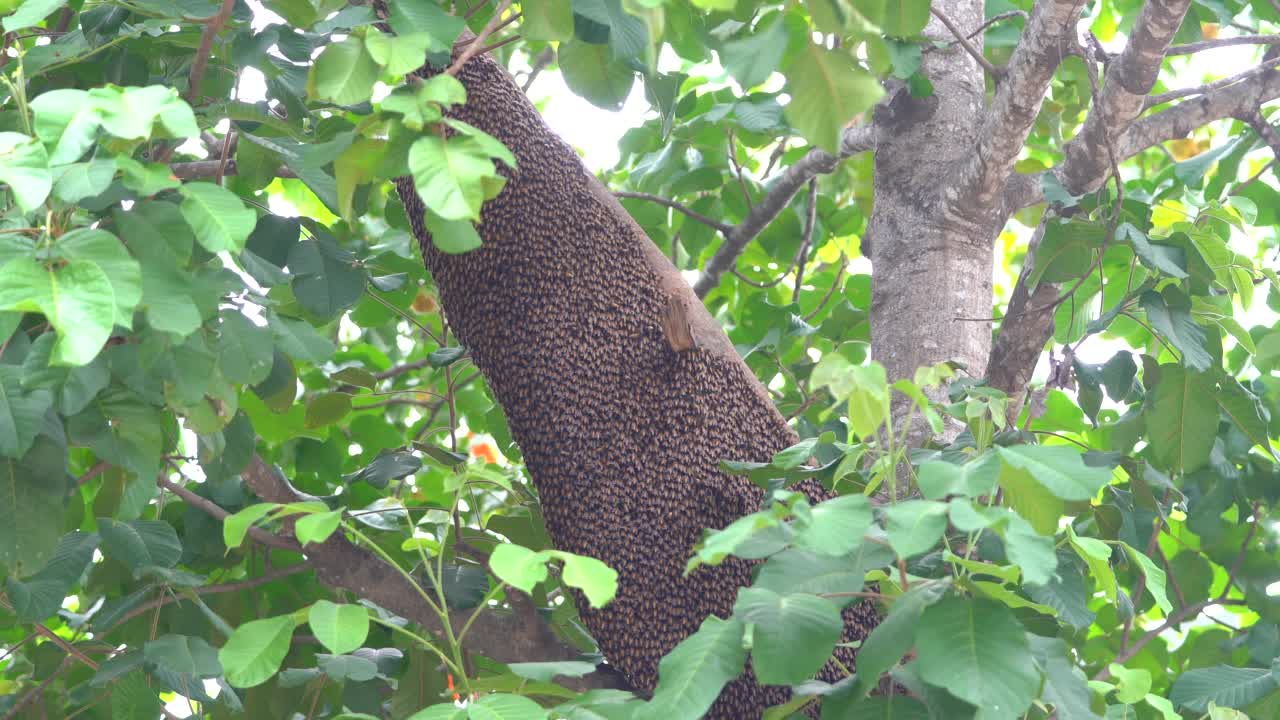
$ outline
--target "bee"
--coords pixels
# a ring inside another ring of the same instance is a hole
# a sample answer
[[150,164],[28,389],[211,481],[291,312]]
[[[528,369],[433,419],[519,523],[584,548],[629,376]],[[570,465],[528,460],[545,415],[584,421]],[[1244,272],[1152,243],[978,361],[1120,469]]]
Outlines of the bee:
[[673,294],[668,296],[661,317],[661,324],[663,332],[671,348],[676,352],[684,352],[696,349],[698,345],[697,341],[692,332],[691,324],[688,318],[687,307],[684,300]]

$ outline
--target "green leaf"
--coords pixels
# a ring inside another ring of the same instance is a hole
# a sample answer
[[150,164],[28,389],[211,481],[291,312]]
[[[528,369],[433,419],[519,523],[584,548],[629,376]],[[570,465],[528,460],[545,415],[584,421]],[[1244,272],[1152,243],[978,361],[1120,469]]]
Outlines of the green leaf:
[[838,154],[844,128],[857,114],[871,108],[884,92],[875,77],[855,64],[844,51],[833,51],[812,43],[806,43],[803,49],[784,70],[792,98],[785,109],[785,116],[806,140],[832,154]]
[[1094,579],[1098,587],[1113,604],[1117,601],[1117,590],[1115,574],[1110,565],[1111,547],[1106,543],[1097,539],[1077,536],[1069,525],[1067,529],[1069,543],[1078,555],[1084,560],[1089,569],[1089,573]]
[[96,356],[110,335],[115,315],[116,302],[110,279],[100,266],[91,262],[70,262],[52,269],[29,258],[19,257],[0,267],[0,310],[32,311],[43,313],[59,334],[53,350],[53,363],[63,365],[84,365]]
[[1280,685],[1273,671],[1261,668],[1245,668],[1220,665],[1214,667],[1191,669],[1178,676],[1174,681],[1169,698],[1174,704],[1198,713],[1205,712],[1211,702],[1219,706],[1242,708],[1276,690]]
[[539,682],[552,682],[556,676],[579,678],[596,671],[596,665],[590,662],[574,661],[549,661],[541,662],[509,663],[508,668],[517,676]]
[[1203,371],[1209,369],[1212,363],[1212,358],[1207,349],[1204,329],[1194,320],[1189,310],[1189,303],[1184,307],[1180,300],[1186,298],[1171,287],[1164,295],[1149,291],[1142,295],[1141,304],[1151,325],[1182,354],[1182,362],[1188,369]]
[[1008,608],[995,602],[952,597],[926,609],[919,622],[916,634],[918,657],[917,664],[921,677],[930,683],[944,688],[957,697],[984,709],[984,718],[1019,718],[1039,692],[1040,681],[1022,625]]
[[389,23],[396,34],[408,34],[414,32],[426,32],[436,39],[440,47],[446,51],[453,46],[466,24],[464,19],[447,13],[435,2],[414,2],[410,0],[390,0],[388,5],[392,12]]
[[490,570],[502,581],[526,593],[531,593],[538,583],[542,582],[548,577],[543,554],[512,543],[504,543],[495,547],[489,559]]
[[1149,440],[1156,463],[1169,472],[1192,472],[1207,463],[1217,432],[1219,416],[1215,399],[1216,394],[1213,381],[1209,375],[1171,364],[1160,365],[1159,382],[1156,386],[1150,408],[1145,413]]
[[925,500],[908,500],[891,505],[884,509],[886,528],[890,544],[900,557],[907,558],[921,554],[932,549],[938,542],[946,528],[948,506],[943,503]]
[[305,421],[307,427],[312,428],[320,427],[334,423],[344,418],[352,410],[351,395],[347,393],[337,392],[332,392],[314,396],[307,403]]
[[1079,219],[1071,219],[1048,223],[1040,245],[1035,252],[1035,264],[1027,282],[1032,288],[1041,282],[1060,283],[1080,278],[1091,267],[1095,249],[1100,248],[1103,238],[1100,223]]
[[293,358],[315,364],[321,364],[330,358],[336,350],[335,344],[327,338],[320,335],[310,323],[281,316],[270,310],[267,314],[268,324],[279,348]]
[[1174,254],[1179,249],[1166,245],[1153,245],[1144,233],[1130,223],[1121,223],[1117,230],[1117,237],[1123,241],[1128,241],[1133,247],[1135,253],[1144,266],[1177,279],[1186,279],[1188,275],[1185,269],[1174,258]]
[[418,471],[422,466],[422,461],[411,452],[384,450],[368,465],[360,470],[344,477],[344,482],[365,482],[376,488],[385,488],[391,480],[398,480]]
[[456,137],[450,140],[435,136],[424,136],[415,141],[409,150],[408,163],[419,195],[429,210],[447,220],[477,220],[485,195],[483,179],[496,176],[496,169],[491,159],[472,138]]
[[763,18],[756,26],[755,32],[749,36],[725,43],[720,53],[724,66],[743,88],[748,90],[764,83],[780,66],[787,44],[788,37],[783,13],[775,13],[770,17]]
[[0,566],[7,567],[12,576],[26,576],[42,566],[58,544],[63,524],[49,520],[62,517],[64,497],[68,488],[66,473],[66,450],[43,434],[36,439],[27,452],[19,458],[0,456],[0,496],[7,499],[0,503]]
[[941,600],[950,586],[949,581],[929,581],[916,585],[894,601],[884,619],[877,625],[863,642],[858,654],[857,696],[861,696],[878,686],[881,674],[893,667],[914,646],[919,620],[925,609]]
[[535,42],[568,41],[573,37],[574,25],[573,13],[571,0],[528,0],[522,6],[523,13],[520,33],[524,38]]
[[1029,585],[1042,585],[1051,579],[1057,566],[1057,559],[1054,549],[1053,537],[1040,534],[1025,520],[1015,513],[1010,512],[1004,534],[1006,549],[1010,560],[1021,568],[1025,583]]
[[147,676],[141,672],[133,672],[126,675],[112,685],[110,700],[110,717],[125,720],[140,720],[159,716],[163,706],[161,699],[157,696],[157,690],[152,688],[147,681]]
[[78,203],[82,199],[99,195],[107,190],[116,172],[116,162],[114,158],[96,159],[87,162],[64,165],[57,168],[53,186],[53,193],[58,199],[70,204]]
[[122,563],[137,575],[139,570],[152,566],[170,568],[176,565],[182,553],[182,546],[172,526],[167,522],[156,520],[135,520],[124,523],[108,518],[98,518],[103,553]]
[[930,15],[930,0],[871,0],[871,2],[860,3],[860,9],[865,13],[867,18],[881,27],[888,35],[896,37],[911,37],[921,32],[927,23]]
[[[89,566],[99,542],[99,535],[76,530],[63,536],[57,543],[57,547],[48,563],[37,572],[23,580],[11,573],[5,582],[5,588],[19,622],[30,623],[42,621],[59,610],[67,596]],[[0,562],[25,575],[29,573],[32,564],[23,561],[12,565],[5,552],[0,551]],[[0,465],[0,489],[9,483],[7,466]],[[0,512],[0,521],[14,523],[7,526],[19,531],[26,529],[17,523],[17,518],[6,518]],[[32,540],[42,540],[52,525],[45,522],[44,532],[27,536]],[[18,513],[33,507],[18,507]]]
[[469,716],[469,712],[468,708],[460,708],[450,702],[430,706],[411,715],[405,720],[468,720]]
[[308,311],[322,318],[331,318],[355,304],[364,292],[367,278],[367,273],[351,254],[341,249],[331,239],[323,238],[306,240],[293,245],[288,254],[288,266],[294,277],[291,287],[298,302]]
[[1214,398],[1222,412],[1255,444],[1269,451],[1271,444],[1260,399],[1248,391],[1233,377],[1227,376],[1220,379],[1220,392],[1215,394]]
[[3,24],[6,32],[11,33],[37,25],[49,15],[66,4],[66,0],[26,0],[18,6],[16,12],[3,19]]
[[146,660],[162,667],[166,670],[198,678],[213,678],[222,675],[222,667],[218,659],[218,651],[202,638],[188,635],[166,634],[146,643],[143,648],[143,655]]
[[639,720],[663,720],[701,717],[712,704],[724,686],[743,672],[747,654],[742,643],[745,626],[737,616],[726,620],[713,616],[706,617],[696,633],[687,637],[660,661],[658,682],[651,701],[634,715]]
[[218,330],[218,342],[219,368],[223,376],[230,382],[251,385],[265,380],[271,370],[273,362],[273,346],[270,333],[267,329],[256,325],[238,310],[223,310]]
[[47,163],[55,166],[79,160],[94,144],[101,123],[95,105],[91,101],[87,91],[75,89],[55,89],[41,94],[30,102],[36,136],[46,145],[52,148]]
[[928,461],[921,464],[918,470],[918,484],[926,499],[941,500],[952,495],[957,495],[975,498],[991,494],[995,489],[1000,469],[999,455],[992,452],[988,452],[961,465],[938,461]]
[[1091,709],[1091,695],[1085,675],[1073,659],[1066,642],[1059,638],[1047,638],[1028,633],[1028,639],[1039,670],[1044,676],[1044,685],[1041,696],[1044,701],[1052,704],[1060,720],[1102,720]]
[[343,654],[348,653],[362,646],[367,638],[369,626],[368,610],[362,606],[349,604],[338,604],[322,599],[313,604],[309,611],[308,623],[316,637],[326,649],[335,654]]
[[30,449],[43,424],[45,415],[53,403],[52,393],[44,389],[27,390],[23,388],[21,368],[0,364],[0,455],[15,459],[24,456]]
[[1163,569],[1159,567],[1148,557],[1127,544],[1121,543],[1130,560],[1139,566],[1146,579],[1145,586],[1163,612],[1167,615],[1171,612],[1172,606],[1166,594],[1166,575]]
[[1003,462],[1011,466],[1028,472],[1042,485],[1059,498],[1066,500],[1086,501],[1094,497],[1100,489],[1110,482],[1111,474],[1107,468],[1085,466],[1080,452],[1068,446],[1017,445],[997,448]]
[[760,682],[771,685],[799,683],[812,677],[827,661],[841,636],[843,624],[839,608],[833,602],[811,595],[794,593],[783,595],[764,588],[752,587],[739,591],[733,615],[754,626],[752,634],[752,666]]
[[863,537],[873,522],[870,500],[860,494],[851,494],[824,501],[813,508],[806,523],[796,532],[795,545],[823,555],[842,556],[851,552],[862,543]]
[[614,57],[608,45],[587,43],[576,39],[560,43],[558,50],[558,61],[564,81],[571,91],[598,107],[611,111],[620,110],[631,91],[635,78],[635,72],[627,62]]
[[322,543],[330,537],[337,529],[341,522],[343,511],[340,509],[327,512],[311,514],[299,519],[295,525],[295,534],[299,543],[305,547],[308,543]]
[[219,652],[219,659],[224,669],[227,682],[234,687],[241,688],[253,687],[264,683],[276,673],[289,650],[291,636],[295,627],[292,615],[287,615],[248,622],[238,627]]
[[434,246],[446,254],[461,254],[480,248],[482,244],[482,240],[473,222],[467,219],[457,220],[447,220],[428,209],[424,209],[423,221],[432,238]]
[[388,73],[392,75],[404,75],[412,72],[421,66],[428,49],[434,45],[434,39],[426,32],[401,35],[389,35],[374,31],[365,36],[365,47],[370,57]]
[[1152,680],[1150,671],[1141,668],[1131,669],[1116,663],[1111,663],[1108,667],[1116,682],[1116,699],[1125,704],[1132,704],[1142,701],[1151,690]]
[[247,507],[225,518],[223,522],[223,538],[225,546],[230,549],[238,548],[243,542],[249,528],[280,506],[275,503],[259,503]]
[[371,680],[378,675],[378,666],[371,659],[354,655],[333,655],[317,653],[316,658],[319,669],[332,679],[339,681],[364,682]]
[[547,550],[540,553],[552,558],[561,560],[564,564],[561,576],[564,583],[582,591],[592,608],[598,608],[608,604],[615,596],[617,588],[617,572],[598,559],[560,551]]
[[183,185],[181,191],[184,198],[180,207],[182,214],[194,231],[196,239],[204,248],[214,253],[225,251],[233,253],[240,252],[256,223],[256,213],[245,206],[238,196],[223,187],[206,182],[191,182]]
[[66,233],[57,240],[53,249],[58,255],[72,262],[94,263],[106,274],[111,284],[115,299],[114,324],[131,329],[134,309],[141,300],[143,291],[141,267],[116,236],[102,229],[86,228],[77,228]]
[[470,720],[545,720],[547,714],[546,710],[529,698],[517,695],[503,694],[489,694],[476,701],[468,708]]
[[369,100],[380,70],[380,64],[357,37],[351,36],[342,41],[328,45],[315,60],[308,78],[308,91],[311,96],[320,100],[327,100],[342,106],[352,106]]

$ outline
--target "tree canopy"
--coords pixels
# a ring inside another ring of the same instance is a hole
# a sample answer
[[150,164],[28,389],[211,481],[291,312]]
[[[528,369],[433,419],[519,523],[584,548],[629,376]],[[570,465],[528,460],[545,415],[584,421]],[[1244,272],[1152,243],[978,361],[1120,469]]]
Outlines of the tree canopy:
[[[793,687],[793,700],[765,716],[841,718],[1280,718],[1280,466],[1279,134],[1270,119],[1280,92],[1280,5],[1270,0],[805,0],[394,0],[369,4],[339,0],[10,0],[2,4],[0,133],[0,718],[698,718],[749,661],[761,683]],[[764,488],[762,507],[689,548],[687,573],[737,555],[760,563],[729,617],[711,617],[664,658],[652,698],[619,690],[578,618],[577,600],[606,606],[618,588],[614,568],[550,546],[535,488],[501,410],[444,315],[393,179],[411,177],[435,248],[449,255],[483,251],[481,211],[519,169],[511,148],[449,113],[469,101],[457,71],[481,54],[498,58],[526,89],[540,73],[560,73],[570,91],[607,110],[642,92],[650,112],[619,140],[619,163],[599,175],[657,247],[681,269],[801,440],[766,463],[726,456],[721,467]],[[841,608],[869,598],[885,617],[858,650],[857,672],[834,684],[813,679],[841,640]],[[813,477],[837,498],[811,504],[793,485]],[[265,100],[241,99],[247,82],[262,82]]]

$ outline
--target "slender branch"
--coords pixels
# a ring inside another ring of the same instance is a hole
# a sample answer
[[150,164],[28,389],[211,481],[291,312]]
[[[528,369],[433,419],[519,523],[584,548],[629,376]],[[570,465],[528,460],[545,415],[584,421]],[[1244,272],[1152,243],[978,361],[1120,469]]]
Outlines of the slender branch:
[[1280,44],[1280,35],[1247,35],[1225,38],[1220,38],[1173,46],[1166,51],[1166,56],[1175,56],[1186,55],[1223,47],[1254,44],[1255,45],[1273,45]]
[[546,47],[533,60],[530,70],[521,86],[523,92],[527,93],[533,83],[541,72],[547,68],[556,57],[554,49],[550,47]]
[[[236,175],[238,170],[235,158],[228,157],[224,167],[221,160],[206,160],[169,164],[170,170],[176,179],[185,180],[207,179],[217,177],[220,170],[223,176]],[[282,178],[297,178],[296,174],[288,168],[282,166],[275,171],[276,176]]]
[[640,192],[618,191],[613,193],[616,197],[630,199],[640,199],[656,203],[677,211],[698,222],[708,226],[722,233],[727,233],[734,229],[731,225],[708,217],[678,202],[656,195]]
[[1274,58],[1240,73],[1216,81],[1193,87],[1179,89],[1148,97],[1145,102],[1145,109],[1153,107],[1183,97],[1198,95],[1203,95],[1213,90],[1233,85],[1252,77],[1259,75],[1280,64],[1280,58]]
[[747,245],[789,204],[796,193],[811,179],[819,175],[833,172],[841,160],[859,153],[874,150],[876,142],[876,132],[872,126],[860,125],[846,130],[843,136],[839,155],[835,156],[823,150],[815,148],[780,174],[768,188],[766,194],[739,224],[725,232],[723,242],[703,269],[693,288],[698,297],[704,297],[717,286],[722,276],[732,268]]
[[815,177],[809,181],[809,190],[807,200],[808,205],[802,237],[802,242],[796,257],[797,274],[793,289],[792,302],[798,302],[800,293],[803,283],[804,272],[809,252],[812,245],[813,237],[816,224],[817,186],[817,181]]
[[82,486],[96,477],[106,470],[111,465],[105,461],[99,461],[81,476],[77,480],[77,487]]
[[957,42],[983,69],[994,77],[999,78],[1003,76],[1003,69],[995,66],[985,58],[982,51],[973,44],[970,39],[979,32],[982,28],[969,35],[965,35],[945,13],[935,5],[931,7],[931,12],[955,37]]
[[57,680],[71,665],[71,657],[65,657],[60,665],[36,687],[20,698],[0,720],[12,720],[18,717],[23,709],[27,705],[35,698],[43,694],[53,682]]
[[[215,503],[166,478],[162,477],[156,481],[159,486],[177,495],[190,505],[221,521],[231,514]],[[300,552],[301,548],[293,541],[277,536],[259,528],[251,527],[247,535],[263,545],[293,552]]]
[[[222,594],[252,589],[282,579],[314,569],[310,562],[303,562],[267,571],[260,575],[240,581],[191,588],[198,595]],[[185,599],[181,596],[167,593],[155,600],[133,609],[127,613],[100,634],[106,634],[120,627],[133,618]]]
[[189,80],[188,99],[192,104],[197,104],[201,98],[200,90],[212,50],[212,44],[215,37],[221,31],[233,12],[235,0],[224,0],[218,13],[208,19],[197,50],[194,56]]
[[737,159],[736,152],[736,140],[733,132],[731,129],[727,131],[728,147],[728,156],[735,173],[739,185],[748,211],[752,210],[754,206],[752,198],[745,181],[743,170]]
[[456,76],[470,59],[479,53],[488,37],[503,23],[501,16],[512,5],[512,0],[502,0],[487,23],[478,35],[472,39],[450,66],[446,69],[445,74]]
[[1111,676],[1110,664],[1121,665],[1141,652],[1143,648],[1162,633],[1197,615],[1209,607],[1220,605],[1242,605],[1246,601],[1237,599],[1229,599],[1221,597],[1202,601],[1186,607],[1170,615],[1161,625],[1146,633],[1129,646],[1127,650],[1117,654],[1113,661],[1097,673],[1092,680],[1105,680]]
[[[1100,103],[1092,107],[1080,133],[1063,147],[1064,160],[1058,175],[1069,192],[1079,195],[1095,188],[1107,172],[1107,160],[1097,152],[1106,141],[1118,138],[1125,132],[1145,108],[1147,95],[1155,85],[1166,50],[1190,6],[1192,0],[1148,0],[1136,21],[1125,49],[1108,67]],[[1123,147],[1122,141],[1114,144],[1119,149]]]
[[427,367],[430,363],[430,358],[424,358],[420,360],[392,367],[387,370],[374,374],[374,377],[379,380],[384,380]]
[[1034,5],[1021,39],[1005,69],[1005,76],[997,87],[991,110],[985,114],[973,153],[969,156],[954,186],[947,189],[947,204],[952,214],[984,226],[982,219],[996,207],[1005,182],[1013,172],[1014,164],[1038,115],[1054,72],[1075,41],[1074,33],[1084,0],[1054,0],[1038,2]]

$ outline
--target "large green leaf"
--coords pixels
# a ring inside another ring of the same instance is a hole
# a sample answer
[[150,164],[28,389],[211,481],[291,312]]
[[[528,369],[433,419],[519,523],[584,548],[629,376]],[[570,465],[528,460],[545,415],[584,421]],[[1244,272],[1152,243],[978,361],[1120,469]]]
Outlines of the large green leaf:
[[863,537],[873,522],[871,503],[863,494],[851,494],[825,501],[813,507],[803,527],[796,531],[795,546],[820,554],[832,556],[842,556],[851,552],[862,543]]
[[358,38],[353,36],[327,46],[313,64],[308,81],[310,92],[315,98],[330,101],[338,105],[349,106],[369,100],[375,83],[378,79],[380,64]]
[[724,686],[743,672],[746,659],[746,651],[742,644],[744,625],[736,616],[727,620],[710,615],[701,625],[698,631],[686,638],[660,661],[658,682],[651,702],[634,715],[640,720],[664,720],[701,717],[718,696]]
[[234,687],[247,688],[262,684],[272,677],[289,651],[290,641],[295,625],[292,616],[282,616],[248,622],[238,627],[219,652],[219,659],[224,669],[227,682]]
[[0,457],[0,513],[0,566],[7,567],[10,573],[19,577],[28,575],[43,565],[58,544],[63,524],[51,520],[62,516],[64,498],[68,489],[65,450],[46,436],[40,435],[22,457]]
[[1047,638],[1032,634],[1027,635],[1037,666],[1045,678],[1041,698],[1053,706],[1060,720],[1101,720],[1092,710],[1090,692],[1084,673],[1075,663],[1065,642],[1058,638]]
[[182,554],[182,546],[172,526],[167,522],[156,520],[134,520],[127,523],[118,522],[110,518],[98,518],[99,532],[104,553],[136,572],[152,566],[166,568],[175,566]]
[[115,300],[114,324],[127,328],[132,328],[133,312],[142,297],[142,268],[116,236],[102,229],[80,228],[68,232],[59,238],[54,247],[54,251],[67,260],[74,262],[92,262],[104,271],[111,284]]
[[1159,466],[1170,471],[1192,472],[1207,463],[1217,432],[1219,414],[1215,400],[1216,392],[1210,375],[1172,364],[1160,365],[1160,379],[1145,415],[1152,453]]
[[265,328],[258,326],[240,312],[232,310],[222,312],[218,338],[219,368],[223,376],[231,382],[251,385],[262,381],[269,375],[273,363],[273,346],[271,333]]
[[246,240],[256,224],[256,213],[242,202],[235,194],[220,186],[205,182],[191,182],[183,185],[181,191],[184,197],[180,210],[195,233],[196,240],[206,249],[215,253],[224,251],[238,253],[243,249]]
[[1190,303],[1182,293],[1171,287],[1162,294],[1151,291],[1144,293],[1141,298],[1141,304],[1151,325],[1182,354],[1182,362],[1189,370],[1207,371],[1212,363],[1212,357],[1206,347],[1205,330],[1195,321],[1190,312]]
[[49,195],[53,181],[46,149],[37,139],[13,132],[0,132],[0,181],[8,185],[19,208],[25,212],[29,212],[40,206]]
[[448,220],[478,220],[481,206],[485,198],[484,179],[495,176],[496,169],[490,157],[476,141],[466,137],[458,137],[448,140],[434,135],[417,139],[410,149],[408,161],[418,193],[429,210]]
[[52,393],[44,389],[36,389],[29,391],[23,387],[22,370],[17,367],[0,365],[0,455],[12,458],[23,457],[31,447],[44,421],[45,414],[53,403]]
[[218,651],[202,638],[188,635],[167,634],[145,643],[143,654],[147,661],[163,667],[167,670],[198,678],[212,678],[222,675],[222,667],[218,659]]
[[72,262],[50,267],[28,258],[19,257],[0,267],[0,310],[30,311],[43,313],[58,333],[52,356],[54,363],[65,365],[83,365],[95,357],[109,337],[114,324],[117,304],[111,281],[102,268],[93,262]]
[[610,111],[620,110],[631,91],[635,78],[635,72],[627,62],[615,58],[607,45],[587,43],[577,40],[560,43],[558,50],[558,59],[565,83],[572,91],[597,106]]
[[787,44],[788,36],[783,16],[780,12],[760,20],[752,35],[725,43],[720,53],[724,66],[743,88],[750,89],[764,83],[780,66]]
[[294,277],[291,286],[298,302],[309,312],[322,318],[331,318],[357,302],[365,290],[367,274],[351,254],[338,247],[331,239],[322,236],[315,239],[298,242],[289,249],[287,263]]
[[521,35],[532,41],[567,41],[573,37],[574,24],[572,4],[571,0],[528,0],[521,6],[523,11],[521,27]]
[[839,608],[832,602],[813,595],[794,593],[784,595],[764,588],[753,587],[740,590],[733,614],[752,626],[752,666],[760,682],[773,685],[798,683],[810,678],[826,663],[841,635],[843,624]]
[[843,51],[834,51],[813,43],[806,43],[805,48],[794,57],[785,69],[791,100],[784,110],[787,119],[807,141],[833,154],[838,154],[844,129],[857,114],[866,110],[876,103],[884,92],[874,76],[860,67]]
[[319,641],[332,653],[341,654],[350,652],[360,647],[367,637],[369,625],[368,610],[362,606],[347,604],[337,604],[322,599],[313,604],[309,612],[308,623]]
[[889,542],[897,553],[904,558],[915,556],[932,549],[939,540],[946,528],[948,506],[943,503],[925,500],[909,500],[890,505],[884,511]]
[[919,672],[926,681],[944,688],[957,697],[983,708],[985,718],[1020,718],[1040,690],[1040,678],[1031,655],[1025,631],[1010,609],[1001,604],[986,600],[975,600],[953,597],[925,609],[916,631]]
[[1086,466],[1082,454],[1073,448],[1065,446],[1025,445],[1015,445],[998,449],[1002,461],[1009,465],[1026,471],[1038,482],[1059,498],[1066,500],[1086,501],[1092,498],[1110,481],[1111,473],[1107,468]]
[[949,583],[944,581],[933,581],[918,584],[894,601],[884,619],[877,625],[863,642],[858,655],[857,695],[864,695],[878,685],[881,674],[893,667],[915,645],[917,628],[921,616],[925,609],[942,599],[949,587]]
[[1170,699],[1173,703],[1198,713],[1205,712],[1210,702],[1223,707],[1241,708],[1277,690],[1280,686],[1274,671],[1261,668],[1248,668],[1220,665],[1213,667],[1188,670],[1177,677],[1170,692]]

